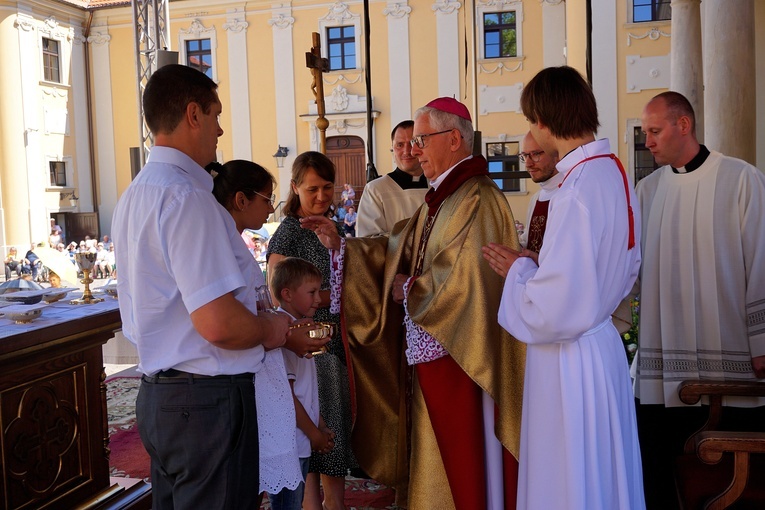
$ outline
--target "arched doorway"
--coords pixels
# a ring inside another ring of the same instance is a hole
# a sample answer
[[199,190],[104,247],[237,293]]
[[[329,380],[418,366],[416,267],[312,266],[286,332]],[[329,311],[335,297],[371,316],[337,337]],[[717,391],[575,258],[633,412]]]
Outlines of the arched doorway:
[[357,206],[366,182],[366,158],[364,141],[359,137],[355,136],[333,136],[326,139],[326,156],[334,163],[336,170],[334,203],[337,204],[340,200],[343,186],[346,182],[351,185],[356,193],[354,206]]

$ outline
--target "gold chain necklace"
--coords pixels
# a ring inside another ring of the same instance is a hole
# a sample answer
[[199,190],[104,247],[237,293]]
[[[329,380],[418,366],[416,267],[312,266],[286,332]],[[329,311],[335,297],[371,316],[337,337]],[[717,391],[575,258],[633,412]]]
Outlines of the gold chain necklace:
[[428,216],[424,225],[421,239],[419,244],[417,257],[413,276],[417,277],[422,274],[422,267],[424,263],[425,249],[426,249],[430,234],[436,219],[444,203],[443,200],[433,216]]

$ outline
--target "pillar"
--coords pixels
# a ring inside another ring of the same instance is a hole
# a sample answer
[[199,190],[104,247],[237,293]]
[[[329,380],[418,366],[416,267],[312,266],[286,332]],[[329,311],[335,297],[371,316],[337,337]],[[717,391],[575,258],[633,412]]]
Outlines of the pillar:
[[756,154],[755,135],[756,123],[755,112],[754,7],[753,0],[704,0],[704,31],[705,107],[707,121],[705,127],[705,143],[709,148],[754,164]]
[[671,5],[672,12],[671,61],[671,72],[670,89],[684,95],[690,102],[694,109],[696,118],[696,134],[700,141],[704,141],[704,95],[702,49],[700,0],[672,0]]

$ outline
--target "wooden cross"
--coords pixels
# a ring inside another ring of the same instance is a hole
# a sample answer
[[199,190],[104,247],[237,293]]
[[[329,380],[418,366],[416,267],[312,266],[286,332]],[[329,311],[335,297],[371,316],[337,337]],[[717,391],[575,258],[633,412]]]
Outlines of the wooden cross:
[[325,107],[323,87],[323,73],[329,71],[329,64],[328,59],[321,57],[321,46],[319,33],[314,32],[312,35],[312,47],[310,52],[306,52],[306,64],[307,68],[311,69],[313,79],[311,87],[317,105],[318,117],[316,121],[316,126],[320,132],[320,153],[326,153],[326,130],[330,122],[325,117]]

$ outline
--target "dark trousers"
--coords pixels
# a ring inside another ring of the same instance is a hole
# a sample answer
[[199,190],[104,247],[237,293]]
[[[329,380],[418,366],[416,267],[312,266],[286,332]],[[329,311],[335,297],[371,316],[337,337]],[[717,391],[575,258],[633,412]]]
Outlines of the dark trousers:
[[[679,508],[674,479],[675,458],[682,454],[685,441],[706,422],[708,415],[708,406],[694,407],[674,407],[668,408],[663,405],[642,405],[636,398],[637,423],[640,443],[647,510],[673,510]],[[724,407],[720,426],[720,430],[759,431],[765,430],[765,407],[746,408]]]
[[258,433],[254,385],[251,377],[232,376],[223,378],[194,379],[190,378],[166,379],[143,378],[136,403],[138,428],[143,443],[151,458],[151,475],[153,506],[154,510],[196,508],[213,509],[256,509],[260,506]]
[[5,276],[6,280],[10,280],[12,271],[16,271],[20,277],[22,273],[22,266],[20,262],[16,261],[12,261],[5,263]]

